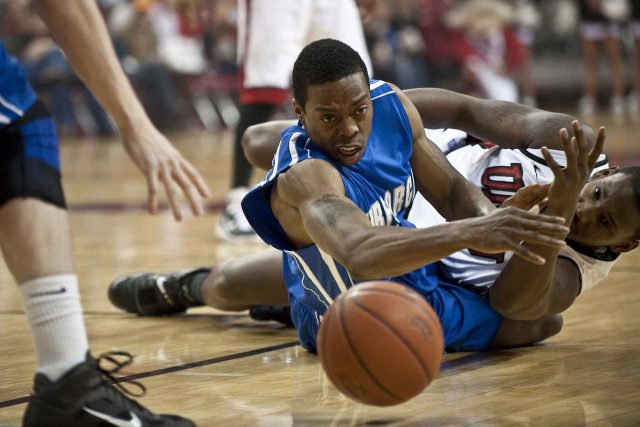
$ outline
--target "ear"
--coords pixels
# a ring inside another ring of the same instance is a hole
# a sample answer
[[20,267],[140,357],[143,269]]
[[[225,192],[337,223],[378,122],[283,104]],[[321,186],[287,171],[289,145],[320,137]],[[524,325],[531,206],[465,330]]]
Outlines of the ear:
[[639,246],[639,242],[635,240],[631,240],[621,244],[613,245],[610,246],[611,250],[615,252],[620,253],[628,252],[635,249]]
[[594,174],[593,174],[591,179],[601,178],[612,175],[613,174],[617,172],[619,168],[618,166],[613,166],[606,169],[601,170]]
[[304,111],[301,105],[297,102],[295,98],[292,98],[292,104],[295,112],[299,119],[302,121],[303,127],[305,126],[304,119]]

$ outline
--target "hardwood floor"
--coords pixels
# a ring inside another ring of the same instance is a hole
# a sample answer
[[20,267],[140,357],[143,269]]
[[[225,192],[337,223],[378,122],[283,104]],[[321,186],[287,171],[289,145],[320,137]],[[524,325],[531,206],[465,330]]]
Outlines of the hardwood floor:
[[[467,353],[446,355],[440,378],[415,399],[397,407],[377,408],[356,404],[339,394],[324,377],[318,359],[297,346],[295,331],[272,324],[255,323],[245,314],[224,313],[202,308],[177,317],[140,318],[118,312],[106,298],[107,285],[115,276],[135,271],[166,271],[216,263],[263,246],[259,245],[227,245],[215,237],[214,227],[228,187],[231,136],[194,133],[174,137],[180,149],[203,171],[214,193],[207,216],[197,219],[189,218],[181,224],[174,223],[167,210],[155,217],[144,215],[146,185],[117,143],[68,141],[63,144],[64,183],[69,204],[75,254],[89,336],[94,355],[117,348],[138,355],[124,375],[140,378],[150,391],[141,401],[156,411],[180,414],[194,419],[200,426],[373,425],[406,426],[438,425],[573,426],[634,426],[640,424],[640,325],[637,314],[640,306],[640,251],[623,256],[604,283],[581,296],[566,314],[564,330],[548,342],[534,347],[488,353]],[[0,259],[0,426],[18,426],[30,390],[35,360],[25,318],[16,287]],[[613,164],[640,164],[639,126],[610,128],[607,149]]]

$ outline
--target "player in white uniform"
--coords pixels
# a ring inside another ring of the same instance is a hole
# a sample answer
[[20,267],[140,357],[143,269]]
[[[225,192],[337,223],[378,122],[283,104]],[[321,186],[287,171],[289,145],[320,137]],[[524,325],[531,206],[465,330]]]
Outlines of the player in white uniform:
[[[500,144],[504,148],[490,147],[486,144],[469,145],[470,139],[461,131],[429,131],[427,135],[438,140],[449,161],[464,175],[479,186],[498,204],[526,184],[551,182],[553,175],[547,161],[540,156],[542,146],[560,147],[558,129],[565,128],[571,130],[572,117],[563,114],[551,113],[512,103],[482,100],[438,89],[417,89],[405,91],[419,111],[426,126],[464,128],[473,134]],[[475,256],[460,260],[457,254],[442,263],[443,269],[453,268],[446,274],[463,286],[497,284],[502,287],[504,281],[515,282],[518,287],[523,276],[530,282],[542,279],[553,280],[555,292],[548,307],[548,315],[561,312],[571,305],[580,291],[581,280],[585,288],[591,286],[607,273],[612,263],[599,260],[636,248],[640,237],[640,212],[636,206],[640,197],[633,188],[640,188],[640,168],[615,169],[606,167],[606,160],[602,155],[596,163],[598,171],[585,186],[581,181],[575,203],[567,193],[567,202],[576,207],[569,237],[583,253],[590,252],[592,256],[582,256],[568,246],[563,253],[550,256],[545,265],[554,267],[549,278],[547,269],[535,270],[535,274],[521,274],[528,266],[518,265],[518,256],[509,262]],[[166,314],[186,311],[187,307],[204,304],[226,310],[244,310],[260,304],[283,305],[287,304],[287,295],[281,275],[281,258],[275,251],[266,250],[227,262],[215,268],[184,271],[167,275],[143,274],[126,276],[113,282],[108,293],[113,304],[124,310],[143,315]],[[268,169],[281,129],[288,127],[288,122],[273,122],[252,127],[247,133],[243,142],[249,159],[257,166]],[[417,202],[410,216],[421,227],[441,220],[427,212],[427,202]],[[270,319],[286,320],[286,310],[269,310],[253,310],[252,315],[257,318],[264,314]],[[565,158],[559,150],[549,150],[558,163],[565,164]],[[582,131],[593,144],[595,136],[589,128]],[[457,270],[457,263],[465,263],[465,271]],[[621,206],[626,207],[626,216],[620,216]]]
[[371,0],[366,2],[359,0],[238,0],[238,60],[241,69],[240,116],[236,129],[231,190],[228,195],[226,208],[217,227],[217,234],[228,241],[259,240],[246,220],[240,206],[240,201],[248,190],[252,166],[246,159],[241,146],[241,137],[249,126],[269,120],[278,107],[290,101],[290,80],[294,62],[302,48],[312,41],[324,38],[332,38],[344,42],[357,51],[366,64],[370,74],[372,69],[365,41],[361,20],[357,6],[361,3],[375,3]]
[[[505,149],[493,144],[479,141],[458,130],[427,130],[427,135],[446,155],[449,162],[468,180],[482,189],[485,195],[498,206],[522,188],[534,184],[547,184],[552,182],[555,177],[542,156],[540,149]],[[481,293],[494,283],[504,267],[512,257],[512,253],[498,254],[482,254],[466,249],[455,253],[440,261],[442,274],[454,283],[458,283]],[[592,288],[608,274],[618,257],[604,252],[598,255],[569,240],[566,249],[562,250],[559,256],[572,261],[580,271],[582,292]],[[429,227],[445,222],[435,209],[418,193],[408,219],[418,227]],[[608,169],[609,166],[605,155],[601,155],[592,174]],[[558,150],[549,150],[561,167],[567,164],[564,152]]]

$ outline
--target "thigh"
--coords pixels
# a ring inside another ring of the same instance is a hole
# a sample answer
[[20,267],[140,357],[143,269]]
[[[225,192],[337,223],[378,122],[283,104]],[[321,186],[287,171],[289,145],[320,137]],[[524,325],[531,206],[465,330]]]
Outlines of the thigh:
[[315,0],[309,29],[307,37],[306,43],[323,38],[332,38],[344,42],[357,51],[365,63],[370,74],[372,73],[372,67],[366,43],[362,24],[358,9],[354,0]]
[[294,62],[305,43],[309,22],[309,12],[310,0],[251,0],[247,2],[245,23],[240,17],[239,42],[239,53],[244,76],[242,84],[244,89],[261,88],[272,88],[287,89],[290,85],[290,76]]
[[440,318],[445,340],[445,347],[448,352],[461,351],[480,351],[489,349],[494,340],[502,322],[502,316],[492,308],[488,300],[472,292],[455,285],[440,283],[436,289],[426,297]]
[[68,273],[73,271],[68,223],[59,169],[58,141],[53,121],[42,104],[36,103],[20,120],[0,130],[0,246],[9,269],[18,283],[34,278],[54,274]]

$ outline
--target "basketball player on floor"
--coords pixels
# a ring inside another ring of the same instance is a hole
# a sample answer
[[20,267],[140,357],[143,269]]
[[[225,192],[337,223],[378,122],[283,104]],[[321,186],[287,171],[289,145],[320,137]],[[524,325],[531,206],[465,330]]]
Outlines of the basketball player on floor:
[[[420,293],[430,302],[440,317],[448,350],[482,350],[497,346],[525,344],[541,340],[559,328],[557,318],[545,315],[545,307],[538,302],[548,300],[552,287],[547,281],[525,289],[505,286],[497,297],[511,318],[504,317],[485,299],[460,287],[438,282],[436,264],[429,264],[463,248],[492,253],[510,250],[533,265],[544,265],[546,252],[557,253],[564,245],[564,238],[570,229],[562,224],[574,215],[553,203],[559,191],[577,197],[601,150],[603,134],[590,154],[580,129],[577,142],[566,143],[574,161],[563,173],[545,150],[545,159],[562,178],[552,187],[547,215],[538,215],[516,208],[496,209],[482,193],[452,168],[441,152],[427,142],[418,112],[403,93],[380,81],[369,83],[366,67],[356,52],[341,42],[325,39],[308,45],[297,58],[293,74],[295,108],[303,126],[294,126],[285,130],[271,170],[264,181],[246,196],[243,206],[250,222],[265,241],[283,252],[285,265],[284,272],[294,320],[302,345],[314,352],[320,317],[338,294],[356,281],[383,278],[404,283]],[[417,231],[404,217],[417,189],[448,219],[457,221]]]
[[[122,425],[149,426],[193,426],[193,422],[177,416],[153,414],[136,402],[127,398],[111,384],[109,373],[101,369],[89,353],[77,282],[73,264],[71,242],[59,167],[58,140],[52,118],[29,85],[23,67],[0,45],[0,196],[0,246],[9,270],[18,283],[35,347],[37,366],[33,392],[22,422],[26,427]],[[200,196],[208,196],[208,189],[200,175],[153,126],[135,95],[116,59],[109,37],[96,4],[91,0],[76,1],[69,8],[54,0],[38,0],[37,4],[40,14],[75,70],[114,119],[120,130],[125,148],[136,165],[147,178],[149,190],[149,209],[153,214],[157,209],[158,182],[163,184],[176,219],[180,221],[179,190],[187,198],[195,215],[202,212]]]
[[[547,112],[516,104],[483,100],[439,89],[412,89],[405,92],[420,112],[425,126],[461,128],[499,145],[485,143],[460,131],[427,130],[427,136],[439,146],[453,166],[475,185],[496,205],[510,203],[507,199],[518,191],[518,198],[525,194],[524,206],[535,204],[539,199],[533,184],[549,184],[553,179],[553,173],[541,156],[539,147],[548,143],[552,156],[561,164],[566,164],[562,144],[557,135],[557,128],[570,127],[574,118],[567,115]],[[640,187],[640,167],[609,168],[603,155],[596,165],[591,181],[583,187],[567,241],[569,246],[560,252],[557,259],[547,258],[547,262],[554,262],[553,292],[547,308],[547,314],[560,313],[571,305],[580,292],[590,289],[606,276],[621,253],[634,249],[640,236],[640,212],[635,207],[640,196],[633,191]],[[265,250],[224,263],[216,268],[191,270],[167,275],[143,274],[127,276],[114,282],[110,291],[112,302],[121,309],[143,315],[168,314],[185,311],[189,306],[205,304],[223,310],[251,310],[252,317],[290,322],[288,307],[272,307],[259,304],[284,305],[289,302],[283,280],[281,255],[272,250]],[[439,261],[440,273],[446,281],[458,284],[483,295],[509,262],[510,254],[485,255],[462,250]],[[269,168],[280,137],[280,131],[293,123],[287,120],[254,126],[246,132],[243,142],[248,157],[257,167]],[[418,193],[408,218],[420,228],[441,223],[443,218]],[[593,132],[585,126],[584,132],[593,143]],[[157,279],[162,279],[164,295],[157,285]],[[515,268],[509,273],[521,276]]]
[[289,93],[291,70],[296,57],[305,45],[314,40],[329,37],[343,41],[359,52],[369,71],[371,67],[359,14],[356,3],[366,3],[366,10],[373,8],[376,1],[348,0],[238,0],[238,55],[241,66],[240,116],[235,133],[234,158],[231,189],[227,197],[226,207],[217,227],[217,234],[229,242],[259,240],[244,216],[240,204],[248,189],[252,167],[245,157],[241,146],[241,137],[249,126],[269,120],[278,107],[289,101]]

